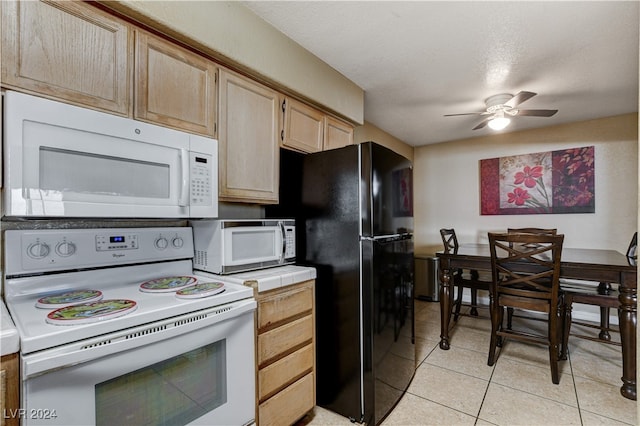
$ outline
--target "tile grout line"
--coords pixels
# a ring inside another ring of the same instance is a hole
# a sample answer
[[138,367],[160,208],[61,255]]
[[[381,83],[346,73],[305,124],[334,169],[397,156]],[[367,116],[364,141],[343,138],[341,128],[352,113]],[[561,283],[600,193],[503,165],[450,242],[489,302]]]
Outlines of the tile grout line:
[[569,368],[571,375],[571,377],[573,384],[577,407],[581,425],[585,425],[582,417],[582,410],[580,407],[580,403],[577,391],[577,387],[573,370],[573,366],[571,360],[571,354],[569,348],[566,349],[567,355],[567,360],[569,363]]
[[496,370],[497,360],[496,358],[496,363],[495,361],[492,369],[491,374],[487,383],[487,386],[484,393],[476,418],[474,425],[476,425],[480,419],[480,414],[482,410],[483,405],[484,405],[488,390]]

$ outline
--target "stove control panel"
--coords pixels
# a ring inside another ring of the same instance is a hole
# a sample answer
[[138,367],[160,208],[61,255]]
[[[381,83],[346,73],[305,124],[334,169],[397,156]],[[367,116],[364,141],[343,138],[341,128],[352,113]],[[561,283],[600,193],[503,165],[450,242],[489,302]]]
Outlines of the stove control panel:
[[178,259],[191,259],[194,253],[192,231],[191,227],[165,227],[161,228],[119,228],[83,229],[7,230],[5,234],[6,274],[11,275],[88,267],[94,267]]
[[123,234],[119,235],[100,235],[96,236],[96,251],[121,250],[129,250],[138,248],[138,236],[135,234]]

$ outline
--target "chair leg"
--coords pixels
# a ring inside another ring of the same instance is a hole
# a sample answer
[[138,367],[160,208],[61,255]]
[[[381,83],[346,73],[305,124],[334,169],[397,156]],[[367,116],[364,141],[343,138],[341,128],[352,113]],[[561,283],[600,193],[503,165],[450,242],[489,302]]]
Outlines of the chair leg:
[[514,308],[508,307],[507,310],[507,328],[508,330],[512,330],[512,320],[514,312]]
[[459,317],[462,303],[463,290],[464,288],[462,285],[458,285],[458,293],[456,297],[455,305],[454,318],[454,322],[458,322],[457,321]]
[[473,288],[471,290],[471,301],[472,307],[470,313],[470,315],[474,316],[478,316],[478,311],[476,307],[477,305],[477,289]]
[[601,320],[600,324],[601,330],[598,337],[602,340],[609,341],[611,340],[611,336],[608,330],[610,326],[609,321],[609,315],[610,311],[608,307],[600,307],[600,312]]
[[491,314],[491,325],[492,325],[490,341],[490,347],[487,365],[493,366],[495,362],[495,353],[498,346],[498,337],[497,333],[499,329],[500,310],[503,310],[503,307],[499,306],[495,307],[492,306],[490,314]]
[[[497,331],[501,331],[503,329],[504,313],[504,309],[503,307],[499,307],[498,313],[497,324]],[[503,336],[498,336],[497,339],[497,346],[501,348],[502,348],[503,344]]]
[[569,295],[565,301],[563,308],[564,313],[563,318],[563,335],[562,348],[561,352],[560,359],[565,360],[567,359],[568,349],[568,343],[571,326],[572,318],[572,300]]
[[548,330],[549,346],[549,357],[552,379],[553,384],[559,384],[559,368],[558,364],[559,356],[559,337],[558,333],[559,315],[558,311],[552,310],[549,316]]

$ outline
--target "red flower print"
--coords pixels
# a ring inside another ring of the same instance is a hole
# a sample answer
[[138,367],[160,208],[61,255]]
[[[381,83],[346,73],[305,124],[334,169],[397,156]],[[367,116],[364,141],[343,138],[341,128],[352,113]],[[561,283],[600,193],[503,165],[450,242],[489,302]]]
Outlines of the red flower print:
[[508,203],[515,203],[516,206],[520,206],[524,205],[526,200],[530,198],[527,190],[519,187],[515,187],[512,193],[507,193],[508,199]]
[[543,167],[539,165],[533,167],[525,166],[522,172],[516,172],[514,183],[517,185],[524,183],[526,187],[531,188],[535,187],[536,183],[535,179],[542,177],[542,173]]

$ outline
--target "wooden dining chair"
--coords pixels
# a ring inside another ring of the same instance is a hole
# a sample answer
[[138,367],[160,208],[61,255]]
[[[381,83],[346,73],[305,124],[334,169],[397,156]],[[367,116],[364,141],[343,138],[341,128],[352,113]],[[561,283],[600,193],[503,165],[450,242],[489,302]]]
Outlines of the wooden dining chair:
[[[560,358],[560,346],[562,342],[562,314],[563,298],[559,283],[561,255],[564,235],[549,235],[514,233],[488,233],[492,269],[491,302],[491,321],[492,325],[488,365],[492,366],[496,360],[496,348],[503,345],[505,340],[511,339],[548,345],[552,381],[555,385],[559,383],[559,373],[558,362]],[[504,310],[509,307],[544,313],[547,314],[548,327],[545,335],[534,334],[530,331],[503,328]]]
[[[480,273],[476,270],[465,270],[459,269],[452,272],[452,276],[454,285],[457,289],[457,293],[453,303],[452,310],[454,317],[454,322],[458,320],[459,316],[465,316],[466,314],[461,312],[461,306],[470,306],[469,316],[478,316],[478,311],[477,290],[487,290],[488,292],[491,282],[488,274],[481,279]],[[442,228],[440,232],[444,247],[445,253],[457,253],[459,248],[457,237],[454,228],[446,229]],[[463,304],[462,302],[464,288],[469,288],[471,293],[471,305]]]
[[[565,303],[563,343],[561,356],[562,360],[567,358],[568,340],[570,335],[579,338],[621,346],[621,343],[611,340],[611,336],[610,332],[619,332],[619,329],[610,327],[610,308],[619,308],[619,291],[609,283],[602,282],[596,283],[587,281],[565,280],[561,280],[561,287],[565,295]],[[595,324],[583,321],[577,321],[572,318],[572,309],[574,303],[586,304],[600,307],[600,324]],[[571,328],[572,324],[578,325],[589,328],[594,328],[600,330],[597,337],[577,333],[571,334]],[[626,253],[631,263],[637,258],[637,232],[634,232]]]
[[508,228],[507,233],[525,234],[546,235],[557,235],[557,228],[538,228],[530,227],[528,228]]
[[[553,228],[545,228],[527,227],[525,228],[508,228],[506,233],[515,234],[523,234],[546,235],[557,235],[557,229]],[[514,308],[507,308],[507,328],[510,329],[512,328],[512,324],[514,313]]]

